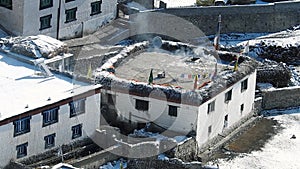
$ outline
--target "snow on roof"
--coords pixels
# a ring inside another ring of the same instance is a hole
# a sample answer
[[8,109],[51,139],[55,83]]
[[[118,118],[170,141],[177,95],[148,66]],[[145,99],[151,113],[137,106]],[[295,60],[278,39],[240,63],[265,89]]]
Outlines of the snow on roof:
[[136,2],[132,1],[132,2],[127,3],[127,6],[131,8],[137,9],[141,11],[147,10],[147,8],[146,8],[140,4]]
[[[174,77],[178,76],[189,79],[189,86],[194,86],[193,84],[195,72],[192,71],[188,72],[180,72],[181,68],[174,73],[176,74],[171,74],[171,78],[169,78],[165,84],[158,84],[148,85],[147,80],[149,76],[150,69],[149,66],[156,64],[163,69],[166,68],[166,65],[160,65],[159,59],[155,58],[150,63],[145,60],[141,61],[141,63],[134,63],[132,64],[140,66],[132,68],[132,65],[123,67],[128,68],[120,71],[119,66],[122,68],[122,61],[127,62],[134,59],[135,55],[148,50],[151,46],[147,43],[137,43],[126,48],[117,55],[109,59],[99,68],[95,71],[95,82],[103,85],[103,87],[111,90],[120,91],[149,98],[150,92],[152,97],[165,98],[169,101],[198,106],[211,98],[228,87],[232,85],[246,76],[254,72],[256,68],[257,64],[255,61],[247,57],[241,56],[239,58],[239,71],[233,71],[233,66],[228,65],[220,71],[219,67],[217,71],[212,70],[207,80],[203,83],[198,85],[196,90],[175,85],[171,83],[175,80]],[[195,51],[195,47],[180,43],[169,43],[168,41],[164,41],[162,48],[176,53],[178,51],[186,51],[187,55],[191,54],[196,57],[190,57],[192,62],[194,58],[197,60],[201,58],[201,53],[198,57]],[[228,52],[224,52],[222,53],[218,53],[221,59],[227,62],[235,60],[236,55]],[[141,82],[132,79],[141,75],[143,76]],[[166,63],[174,60],[167,58]],[[204,77],[202,72],[199,79]],[[109,72],[111,68],[115,74]],[[148,71],[144,68],[148,66]],[[204,60],[208,60],[205,56]],[[190,65],[186,65],[187,67],[191,67]],[[215,67],[211,65],[207,67]],[[124,77],[121,73],[125,73]],[[148,72],[147,75],[143,73]],[[137,69],[135,70],[129,70],[131,69]]]
[[[76,81],[62,75],[54,74],[54,76],[48,77],[42,76],[38,74],[38,69],[34,66],[18,61],[6,55],[7,54],[0,53],[0,98],[1,102],[0,111],[0,121],[29,111],[38,108],[54,103],[64,99],[72,97],[79,94],[100,87],[97,85],[92,85],[85,83]],[[49,97],[52,100],[48,100]]]
[[179,7],[194,6],[196,4],[196,0],[155,0],[154,2],[154,6],[158,8],[159,6],[160,1],[162,1],[167,4],[167,8],[174,8]]
[[0,46],[2,50],[4,50],[31,57],[35,58],[39,58],[43,57],[48,58],[54,57],[56,55],[61,52],[67,52],[67,46],[62,42],[58,40],[48,36],[44,35],[36,35],[38,36],[18,37],[13,37],[1,38],[0,41]]

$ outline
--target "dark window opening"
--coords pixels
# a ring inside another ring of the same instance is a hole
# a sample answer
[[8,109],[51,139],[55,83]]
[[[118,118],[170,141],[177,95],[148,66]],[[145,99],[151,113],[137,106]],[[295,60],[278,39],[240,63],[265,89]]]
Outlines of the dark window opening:
[[232,98],[232,89],[226,93],[225,94],[225,102],[229,102]]
[[244,110],[244,104],[242,104],[241,103],[240,108],[241,114]]
[[26,133],[30,132],[30,121],[31,117],[29,117],[31,116],[27,117],[17,120],[13,122],[14,126],[14,136],[16,136]]
[[51,23],[52,15],[46,15],[48,16],[44,16],[40,18],[40,30],[46,29],[51,27]]
[[8,9],[12,10],[12,0],[0,0],[0,6],[4,7]]
[[148,101],[140,100],[136,99],[136,103],[135,108],[138,110],[144,111],[148,111],[149,107],[149,102]]
[[245,79],[245,80],[241,82],[241,92],[245,91],[246,89],[247,91],[248,85],[248,79]]
[[53,0],[40,0],[40,10],[48,8],[53,7]]
[[209,114],[209,113],[214,111],[215,109],[215,101],[212,101],[212,102],[208,104],[208,109],[207,114]]
[[65,0],[66,3],[73,1],[76,1],[74,0]]
[[54,123],[58,122],[58,115],[59,107],[54,108],[49,110],[47,110],[42,113],[43,117],[43,127],[50,125]]
[[208,128],[208,135],[210,135],[212,131],[212,128],[211,124]]
[[102,0],[100,1],[98,1],[91,3],[91,15],[94,15],[102,13],[101,12],[101,8]]
[[170,116],[177,117],[178,109],[178,107],[176,106],[169,105],[169,112],[168,113]]
[[45,143],[45,149],[47,149],[55,146],[55,138],[56,134],[55,133],[44,137]]
[[76,16],[77,8],[73,8],[65,11],[66,17],[66,23],[71,22],[76,20]]
[[78,115],[81,114],[85,113],[85,99],[81,99],[79,100],[73,101],[69,103],[70,109],[70,117],[73,117]]
[[21,158],[27,156],[27,149],[28,143],[26,143],[16,146],[17,154],[17,158]]
[[224,120],[224,124],[223,128],[226,128],[228,125],[228,115],[225,115]]
[[82,124],[78,124],[78,125],[72,127],[72,139],[78,138],[82,136]]

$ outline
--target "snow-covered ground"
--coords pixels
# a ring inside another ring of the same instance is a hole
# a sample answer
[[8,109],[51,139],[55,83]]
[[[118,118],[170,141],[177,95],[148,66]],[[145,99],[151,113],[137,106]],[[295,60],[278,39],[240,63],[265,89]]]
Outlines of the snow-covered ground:
[[[218,161],[219,168],[224,169],[247,169],[251,168],[272,169],[293,169],[300,168],[299,158],[300,156],[300,108],[280,111],[275,110],[267,112],[272,115],[266,118],[273,118],[279,122],[284,129],[282,130],[276,135],[269,140],[262,149],[261,151],[255,151],[248,154],[242,154],[233,159],[229,161],[222,159]],[[217,168],[216,164],[212,165],[211,164],[211,168]],[[290,138],[294,135],[297,137],[294,139]]]

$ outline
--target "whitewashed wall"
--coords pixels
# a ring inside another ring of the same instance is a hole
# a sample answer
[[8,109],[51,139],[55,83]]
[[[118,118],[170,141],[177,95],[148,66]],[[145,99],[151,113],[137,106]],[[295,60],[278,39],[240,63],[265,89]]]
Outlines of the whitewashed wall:
[[[10,31],[17,35],[22,35],[26,36],[33,35],[42,34],[50,36],[56,38],[57,30],[58,10],[59,4],[59,0],[53,0],[53,7],[47,8],[39,11],[39,1],[33,0],[13,0],[13,10],[9,10],[5,8],[0,7],[1,10],[0,17],[1,24]],[[101,11],[103,13],[91,16],[91,3],[97,0],[78,0],[66,3],[65,4],[65,0],[61,0],[60,21],[60,25],[59,38],[69,38],[83,34],[91,33],[95,31],[101,27],[105,23],[109,22],[116,17],[117,6],[117,0],[102,0]],[[52,14],[51,24],[51,28],[40,30],[40,17],[44,16]],[[77,7],[76,21],[65,23],[66,19],[65,10]]]
[[23,8],[22,8],[24,1],[22,0],[12,0],[13,5],[13,9],[12,10],[2,7],[0,7],[0,24],[9,31],[14,34],[19,35],[22,33],[23,27]]
[[[235,84],[205,103],[200,106],[199,109],[197,128],[197,134],[196,139],[199,146],[203,145],[205,142],[221,133],[222,133],[224,124],[224,119],[227,114],[228,116],[228,124],[227,128],[238,122],[242,118],[244,117],[252,111],[254,100],[255,93],[256,75],[256,71],[248,76],[247,76]],[[207,115],[208,104],[215,99],[215,111],[211,112]],[[248,78],[248,87],[246,91],[241,92],[241,82]],[[232,89],[232,99],[227,103],[224,102],[225,98],[225,93]],[[211,134],[208,134],[208,128],[211,124],[212,130]],[[244,104],[244,109],[241,113],[240,106],[242,104]]]
[[[12,159],[16,159],[17,155],[16,146],[24,143],[28,142],[27,153],[27,157],[41,153],[50,150],[44,148],[45,144],[44,137],[50,134],[56,133],[55,142],[55,148],[63,144],[67,144],[73,141],[91,136],[100,125],[100,94],[97,94],[86,98],[85,113],[79,115],[75,117],[70,118],[70,108],[69,104],[64,105],[60,106],[59,113],[59,117],[58,122],[45,127],[42,127],[43,118],[42,113],[35,115],[31,117],[30,126],[30,132],[28,133],[13,137],[14,133],[14,127],[13,122],[6,125],[0,126],[0,149],[2,153],[0,153],[0,169],[4,166]],[[76,139],[72,139],[72,132],[71,127],[78,124],[82,124],[82,136]]]
[[[107,92],[116,95],[116,99],[115,103],[118,114],[120,116],[121,120],[128,121],[145,123],[146,122],[153,122],[160,126],[173,131],[179,132],[183,134],[187,134],[189,132],[193,129],[196,129],[196,123],[197,119],[198,107],[188,105],[178,104],[164,100],[155,99],[150,97],[141,97],[124,93],[114,92],[109,91]],[[135,108],[135,100],[137,99],[142,100],[149,101],[149,111],[140,111]],[[168,115],[168,105],[178,106],[178,110],[177,117],[175,117]]]

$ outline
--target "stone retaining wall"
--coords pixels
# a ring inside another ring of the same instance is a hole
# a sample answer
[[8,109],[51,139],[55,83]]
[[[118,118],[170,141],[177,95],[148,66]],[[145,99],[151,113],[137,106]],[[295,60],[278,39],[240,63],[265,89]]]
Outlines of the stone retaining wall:
[[[207,35],[214,35],[217,30],[218,15],[222,15],[221,33],[229,33],[260,32],[277,32],[291,27],[300,23],[300,2],[278,2],[262,5],[245,5],[225,6],[201,7],[179,8],[169,8],[162,10],[158,10],[161,12],[177,16],[185,19],[189,21],[195,25],[200,29]],[[148,12],[140,13],[141,15],[145,14]]]
[[284,109],[292,107],[296,107],[300,106],[300,86],[296,86],[298,87],[289,87],[277,89],[263,91],[262,95],[263,99],[262,104],[262,108],[263,110],[278,109]]

